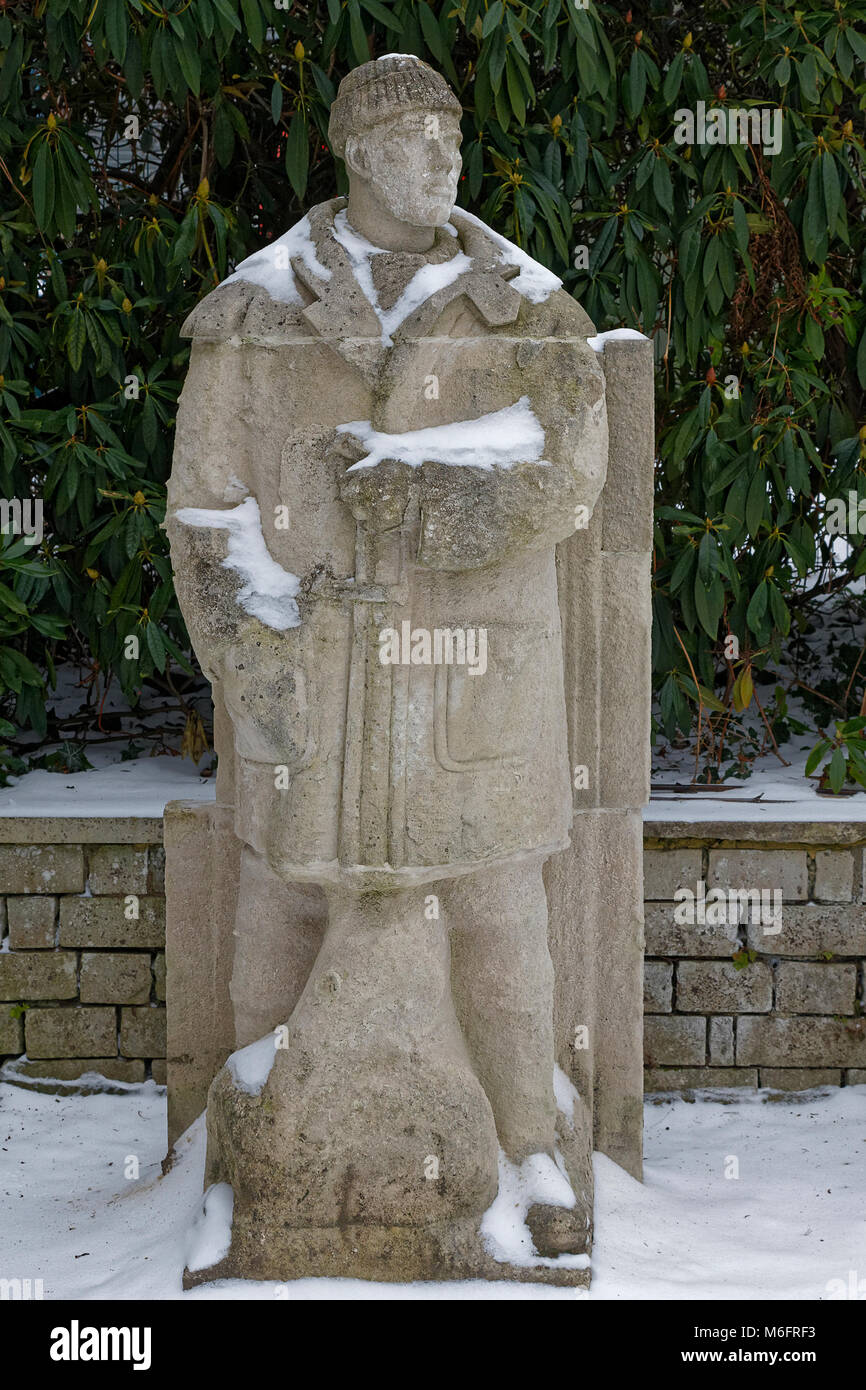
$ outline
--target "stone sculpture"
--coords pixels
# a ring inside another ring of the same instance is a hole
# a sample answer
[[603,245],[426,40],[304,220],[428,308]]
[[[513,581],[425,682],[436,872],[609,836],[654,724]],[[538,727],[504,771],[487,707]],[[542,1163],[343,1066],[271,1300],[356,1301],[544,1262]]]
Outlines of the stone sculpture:
[[317,206],[288,232],[246,261],[190,315],[193,354],[180,408],[167,518],[178,593],[197,655],[213,685],[220,756],[216,806],[167,808],[170,1138],[207,1103],[206,1239],[189,1259],[187,1283],[228,1275],[283,1279],[314,1274],[389,1279],[476,1277],[588,1282],[593,1144],[640,1172],[640,807],[647,794],[649,512],[651,507],[651,354],[646,340],[596,340],[589,319],[553,274],[456,205],[461,107],[442,77],[414,56],[390,54],[347,75],[331,108],[330,141],[349,172],[349,196]]

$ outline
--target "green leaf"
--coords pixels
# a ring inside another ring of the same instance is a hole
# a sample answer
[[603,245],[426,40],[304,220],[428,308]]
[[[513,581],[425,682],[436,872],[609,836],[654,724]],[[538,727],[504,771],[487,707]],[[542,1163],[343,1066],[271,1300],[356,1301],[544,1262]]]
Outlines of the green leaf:
[[309,151],[309,140],[306,122],[301,111],[296,111],[292,118],[286,142],[285,163],[290,183],[297,197],[303,199],[306,189],[308,173]]
[[749,603],[746,614],[746,620],[749,627],[759,638],[763,627],[768,605],[768,591],[766,581],[762,581],[755,590]]
[[48,231],[54,210],[55,190],[54,170],[52,154],[47,139],[42,139],[39,144],[33,164],[32,182],[33,186],[33,204],[37,222],[41,229]]
[[833,792],[837,794],[841,791],[846,779],[847,768],[844,754],[842,748],[838,747],[834,750],[827,770],[829,783]]
[[104,0],[105,6],[105,32],[112,54],[118,63],[123,64],[126,55],[129,32],[125,0]]
[[257,0],[240,0],[246,29],[253,49],[257,52],[261,51],[265,33],[265,27],[262,12]]
[[201,75],[201,60],[198,50],[186,40],[175,38],[173,45],[178,64],[188,86],[195,96],[199,96]]
[[822,169],[823,194],[828,233],[832,236],[835,231],[841,197],[840,184],[834,156],[828,151],[821,154],[819,159]]

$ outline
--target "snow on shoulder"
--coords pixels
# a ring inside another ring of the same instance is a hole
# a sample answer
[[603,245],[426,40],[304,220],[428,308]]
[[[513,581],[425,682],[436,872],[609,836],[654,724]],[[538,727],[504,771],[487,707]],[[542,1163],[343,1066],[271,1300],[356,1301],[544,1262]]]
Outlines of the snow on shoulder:
[[295,599],[300,587],[300,578],[287,571],[270,555],[262,532],[260,509],[254,497],[250,496],[231,510],[182,507],[174,515],[184,525],[208,529],[224,529],[228,531],[228,553],[221,566],[239,574],[244,582],[235,600],[246,612],[274,630],[281,631],[300,626],[300,613]]
[[545,440],[544,431],[531,408],[528,396],[523,396],[515,404],[474,419],[400,433],[387,433],[375,430],[370,421],[355,421],[338,427],[337,432],[355,434],[370,452],[346,471],[351,472],[372,468],[385,459],[394,459],[416,468],[427,462],[435,462],[451,466],[477,467],[488,471],[497,468],[508,469],[520,462],[541,463]]
[[300,306],[304,301],[296,286],[290,260],[298,257],[313,275],[324,280],[330,280],[332,272],[318,260],[307,215],[279,238],[242,261],[233,273],[223,281],[222,285],[243,281],[257,285],[265,289],[274,300]]
[[603,353],[606,343],[612,341],[637,340],[648,341],[647,336],[638,331],[624,326],[598,334],[587,338],[587,342],[591,349],[597,353]]
[[460,207],[454,211],[459,219],[465,220],[485,233],[500,249],[500,263],[519,266],[520,273],[508,284],[531,302],[536,304],[546,301],[554,292],[562,287],[562,280],[551,271],[535,260],[519,247],[491,228],[480,219]]

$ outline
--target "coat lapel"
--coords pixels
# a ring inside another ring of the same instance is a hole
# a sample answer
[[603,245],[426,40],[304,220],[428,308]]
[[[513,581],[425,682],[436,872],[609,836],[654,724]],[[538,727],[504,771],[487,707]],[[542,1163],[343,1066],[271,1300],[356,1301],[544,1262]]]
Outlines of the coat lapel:
[[[311,235],[319,262],[331,273],[329,278],[318,276],[299,258],[292,259],[292,272],[313,298],[302,312],[302,317],[330,346],[361,373],[371,386],[375,384],[392,349],[381,343],[381,323],[356,278],[351,261],[333,234],[333,216],[345,206],[345,199],[335,199],[314,208],[309,215]],[[512,324],[518,317],[522,296],[507,283],[518,273],[518,267],[501,263],[497,248],[478,227],[462,218],[457,209],[451,224],[457,228],[460,246],[471,260],[471,265],[451,283],[438,290],[405,319],[393,335],[394,343],[429,335],[446,307],[461,295],[467,297],[481,321],[490,328]]]

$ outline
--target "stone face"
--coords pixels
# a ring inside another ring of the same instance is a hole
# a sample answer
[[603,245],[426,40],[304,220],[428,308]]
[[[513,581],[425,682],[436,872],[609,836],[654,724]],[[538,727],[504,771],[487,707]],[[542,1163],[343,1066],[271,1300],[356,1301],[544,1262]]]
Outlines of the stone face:
[[120,1050],[125,1057],[157,1058],[164,1057],[166,1052],[166,1022],[164,1009],[153,1007],[123,1007],[121,1011]]
[[707,883],[713,887],[781,891],[784,904],[805,901],[808,896],[808,864],[806,851],[794,850],[723,849],[710,851]]
[[703,1066],[706,1056],[707,1023],[704,1018],[649,1016],[644,1020],[644,1058],[648,1067],[672,1066]]
[[95,847],[88,852],[88,886],[94,895],[116,894],[135,894],[142,895],[148,893],[148,852],[145,846],[119,845],[108,844]]
[[648,1068],[645,1075],[647,1093],[656,1093],[718,1087],[723,1088],[736,1087],[755,1088],[758,1084],[758,1072],[756,1068],[734,1067],[697,1067],[672,1067]]
[[83,952],[81,959],[80,986],[80,999],[83,1004],[119,1003],[144,1004],[149,1000],[151,989],[151,972],[150,957],[144,954],[140,955],[101,952],[97,953]]
[[148,868],[149,876],[148,891],[155,894],[164,894],[165,888],[165,849],[161,846],[150,846],[148,853]]
[[57,908],[57,898],[50,896],[10,896],[6,901],[10,946],[12,950],[50,949],[55,945]]
[[13,953],[0,953],[0,1000],[61,1000],[74,998],[77,993],[77,958],[75,952],[27,952]]
[[62,946],[136,949],[163,946],[165,937],[165,903],[156,897],[129,895],[132,901],[128,901],[126,896],[95,898],[79,897],[62,899],[60,905],[59,941]]
[[819,902],[853,902],[854,854],[849,850],[818,850],[815,855],[815,876],[814,897]]
[[[442,78],[412,55],[388,55],[347,75],[332,108],[332,138],[349,171],[349,197],[318,205],[285,237],[286,265],[254,257],[197,306],[183,330],[194,340],[179,416],[166,522],[179,598],[199,661],[214,685],[219,768],[214,808],[169,810],[166,822],[169,1125],[173,1135],[199,1111],[207,1084],[208,1182],[229,1182],[235,1195],[231,1250],[220,1265],[187,1277],[298,1277],[305,1273],[385,1278],[502,1277],[585,1284],[589,1275],[553,1257],[591,1248],[593,1145],[640,1173],[641,806],[648,796],[653,349],[645,339],[604,341],[554,276],[526,262],[454,204],[459,174],[459,106]],[[543,1262],[524,1270],[480,1241],[480,1220],[498,1192],[500,1149],[515,1166],[560,1147],[573,1203],[537,1203],[528,1222]],[[115,944],[104,908],[81,902],[61,913],[61,943],[104,948]],[[121,1053],[158,1057],[159,1009],[121,1008]],[[704,1060],[706,1023],[680,1020],[676,1062]],[[650,970],[663,1007],[670,1008],[671,966]],[[247,1083],[248,1047],[263,1061],[258,1085]],[[118,893],[124,873],[107,866],[103,882]],[[288,506],[290,527],[271,523]]]
[[866,1062],[866,1020],[840,1022],[830,1018],[803,1017],[743,1017],[736,1022],[736,1057],[738,1065],[757,1065],[763,1067],[809,1067],[819,1057],[827,1067],[863,1066]]
[[164,953],[159,953],[154,957],[153,970],[155,994],[157,999],[164,1002],[166,998],[166,959]]
[[109,1056],[116,1051],[117,1039],[116,1014],[114,1008],[106,1007],[34,1008],[27,1009],[25,1025],[26,1054],[33,1060],[45,1058],[72,1058]]
[[710,1018],[709,1029],[709,1060],[711,1067],[726,1067],[734,1065],[735,1057],[734,1034],[734,1020],[730,1017],[720,1016]]
[[677,967],[676,1008],[683,1012],[701,1012],[710,1013],[726,1011],[739,1013],[766,1012],[772,1007],[772,974],[770,968],[762,962],[755,962],[738,971],[732,963],[681,961]]
[[646,952],[650,956],[723,957],[729,960],[740,945],[740,927],[737,923],[711,924],[704,923],[680,924],[674,921],[675,904],[666,902],[648,902],[645,907]]
[[702,877],[702,851],[698,849],[683,849],[675,848],[670,850],[649,850],[644,852],[644,896],[647,901],[673,902],[677,889],[688,888],[694,892],[697,884]]
[[857,985],[857,967],[852,964],[811,964],[795,962],[782,962],[776,968],[776,1007],[782,1013],[823,1014],[853,1014]]
[[10,894],[49,894],[82,892],[84,888],[84,862],[82,846],[67,844],[0,844],[0,883]]
[[747,930],[747,944],[756,951],[782,957],[817,957],[826,953],[844,956],[858,956],[866,954],[866,913],[858,906],[804,904],[782,907],[782,930],[776,935],[766,935],[763,926],[749,923]]
[[23,1017],[13,1017],[10,1005],[0,1004],[0,1054],[18,1054],[23,1050],[24,1042]]
[[666,962],[654,961],[646,961],[644,967],[644,1010],[648,1013],[670,1013],[672,1005],[672,985],[673,967]]
[[837,1068],[783,1068],[761,1067],[760,1074],[760,1086],[772,1089],[795,1092],[807,1090],[819,1086],[838,1086],[841,1082],[841,1071]]

